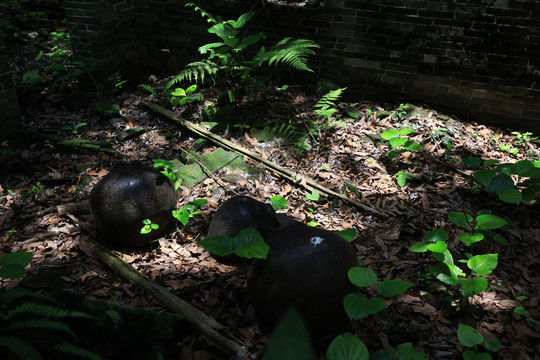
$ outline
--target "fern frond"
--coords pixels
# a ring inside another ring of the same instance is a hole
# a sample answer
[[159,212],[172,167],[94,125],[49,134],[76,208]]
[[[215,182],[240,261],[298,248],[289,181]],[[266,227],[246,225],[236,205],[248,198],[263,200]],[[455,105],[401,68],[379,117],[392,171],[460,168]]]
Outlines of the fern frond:
[[327,94],[323,95],[316,105],[314,107],[316,108],[327,109],[331,107],[337,105],[333,102],[339,99],[339,98],[342,94],[347,88],[346,87],[344,88],[340,88],[333,90],[329,91]]
[[307,56],[316,53],[310,48],[317,48],[320,46],[308,39],[294,39],[290,37],[287,37],[277,43],[270,50],[261,49],[254,59],[260,65],[268,60],[268,65],[276,64],[282,62],[296,69],[305,71],[314,72],[307,65]]
[[33,303],[27,302],[10,311],[5,315],[4,319],[8,319],[12,318],[17,315],[22,314],[39,315],[41,316],[58,318],[69,317],[88,318],[97,319],[96,317],[81,312],[75,311],[70,311],[58,308],[54,306]]
[[14,321],[10,323],[6,326],[1,329],[4,330],[29,329],[34,329],[57,330],[62,331],[76,337],[75,333],[71,330],[72,329],[63,322],[46,319],[36,319],[34,320],[28,320]]
[[19,359],[32,360],[41,360],[42,358],[41,354],[32,346],[32,344],[18,337],[10,336],[0,336],[0,347],[6,348],[12,352],[16,354]]
[[205,59],[205,60],[193,62],[186,65],[185,69],[184,69],[176,76],[172,79],[167,82],[165,86],[163,91],[165,92],[177,84],[187,79],[191,82],[193,78],[197,82],[200,78],[202,83],[207,75],[214,77],[221,68],[221,67],[211,60]]
[[64,343],[59,344],[55,345],[54,349],[61,352],[72,355],[75,355],[82,358],[93,360],[102,360],[102,357],[88,350],[69,343],[64,342]]
[[138,87],[149,92],[154,96],[158,95],[157,94],[156,89],[153,87],[149,85],[145,84],[140,84],[136,87]]

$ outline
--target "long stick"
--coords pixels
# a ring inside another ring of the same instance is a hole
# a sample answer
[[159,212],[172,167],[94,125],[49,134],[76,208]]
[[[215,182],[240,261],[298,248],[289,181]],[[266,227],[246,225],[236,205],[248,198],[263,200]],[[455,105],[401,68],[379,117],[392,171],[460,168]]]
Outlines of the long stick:
[[311,189],[316,189],[320,192],[329,196],[335,197],[340,199],[355,206],[379,216],[387,218],[390,216],[369,206],[347,197],[323,186],[318,183],[313,179],[307,176],[282,167],[274,163],[215,134],[178,116],[173,112],[149,101],[141,99],[141,103],[158,113],[178,124],[203,137],[223,147],[249,157],[264,164],[274,172],[295,183]]

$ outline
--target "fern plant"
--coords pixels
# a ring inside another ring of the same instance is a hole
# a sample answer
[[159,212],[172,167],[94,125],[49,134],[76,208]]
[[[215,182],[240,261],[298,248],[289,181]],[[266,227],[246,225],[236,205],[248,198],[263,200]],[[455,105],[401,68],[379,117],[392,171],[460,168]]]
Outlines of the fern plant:
[[323,117],[327,119],[327,123],[330,124],[333,114],[337,111],[335,101],[337,101],[342,94],[346,90],[346,86],[345,88],[340,88],[333,90],[329,91],[327,94],[323,95],[316,105],[314,107],[314,111],[317,116]]
[[175,77],[165,85],[164,92],[184,80],[205,82],[206,77],[211,77],[214,83],[220,75],[227,81],[248,81],[252,72],[267,62],[269,65],[283,63],[296,69],[306,71],[312,71],[307,65],[307,56],[314,54],[313,48],[317,48],[318,44],[306,39],[284,38],[269,49],[262,46],[255,56],[248,60],[244,56],[248,48],[266,37],[264,33],[258,33],[247,35],[243,31],[244,26],[256,15],[254,11],[244,13],[236,20],[224,20],[209,13],[192,3],[187,3],[185,7],[194,7],[195,12],[200,12],[200,15],[213,25],[206,31],[217,36],[220,40],[199,47],[199,52],[203,55],[207,55],[206,59],[190,63]]

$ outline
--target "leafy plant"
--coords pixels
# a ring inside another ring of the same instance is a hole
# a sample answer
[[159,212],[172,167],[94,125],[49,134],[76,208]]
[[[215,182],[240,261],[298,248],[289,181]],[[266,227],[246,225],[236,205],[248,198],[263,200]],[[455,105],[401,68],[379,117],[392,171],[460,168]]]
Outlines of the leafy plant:
[[166,94],[169,98],[171,104],[175,106],[180,105],[186,105],[187,103],[200,100],[202,97],[202,93],[194,94],[197,88],[197,84],[193,84],[184,90],[183,88],[179,87],[176,88],[172,91]]
[[[408,249],[414,252],[425,252],[430,251],[435,259],[440,262],[428,268],[428,271],[440,281],[445,284],[453,286],[459,286],[463,296],[469,296],[480,293],[487,289],[488,285],[487,279],[479,275],[486,275],[491,273],[497,266],[498,254],[488,254],[472,256],[471,254],[467,254],[468,259],[458,261],[466,264],[471,272],[468,276],[460,267],[455,264],[452,254],[448,249],[448,233],[443,229],[438,228],[430,231],[425,235],[425,242],[417,242]],[[488,224],[489,218],[482,218],[482,224]],[[472,222],[472,217],[467,219]],[[490,227],[489,225],[484,226]]]
[[215,82],[220,73],[226,81],[247,80],[253,70],[259,68],[265,63],[271,64],[283,63],[299,70],[312,71],[307,65],[307,56],[315,53],[311,49],[319,46],[309,40],[288,38],[283,39],[267,50],[263,47],[249,60],[245,59],[246,50],[266,37],[264,33],[257,33],[243,36],[242,30],[249,21],[255,16],[255,12],[251,11],[243,14],[236,20],[224,20],[209,13],[192,3],[187,3],[185,7],[192,7],[213,25],[206,31],[217,36],[220,40],[199,47],[199,52],[203,55],[208,55],[207,59],[190,63],[174,78],[166,84],[164,90],[166,91],[176,84],[185,80],[204,81],[206,76],[211,76]]
[[150,93],[154,96],[157,96],[157,91],[154,87],[147,84],[140,84],[136,87],[138,87],[144,90],[149,92]]
[[187,204],[183,207],[177,210],[173,210],[173,216],[185,226],[190,219],[196,215],[201,213],[201,211],[197,209],[204,207],[207,203],[207,199],[195,199]]
[[484,340],[483,336],[475,329],[469,326],[460,323],[458,329],[457,335],[459,340],[461,344],[468,348],[474,348],[476,351],[467,350],[463,352],[463,359],[466,360],[492,360],[491,354],[478,352],[477,346],[483,344],[486,349],[492,352],[495,352],[499,350],[502,344],[497,340],[493,339]]
[[393,117],[397,117],[398,121],[399,119],[400,121],[407,112],[406,107],[407,107],[404,103],[400,104],[398,108],[394,110],[390,111],[390,112]]
[[242,231],[234,237],[230,237],[221,235],[205,238],[199,241],[199,244],[206,250],[215,255],[222,256],[232,255],[233,253],[242,258],[258,258],[265,259],[270,249],[269,245],[265,243],[263,238],[258,231],[252,228],[242,229]]
[[321,98],[314,107],[315,108],[314,113],[319,116],[326,119],[326,122],[320,122],[320,124],[324,126],[323,131],[328,127],[338,124],[336,122],[332,122],[332,117],[334,113],[338,111],[335,103],[346,89],[347,88],[337,88],[339,89],[332,90],[325,94]]
[[281,210],[286,208],[287,202],[287,200],[281,196],[274,196],[270,198],[270,199],[272,207],[275,211]]
[[413,129],[405,128],[400,130],[390,129],[382,133],[381,136],[384,139],[388,141],[392,148],[387,154],[389,160],[393,160],[403,153],[407,151],[415,152],[424,149],[421,145],[414,141],[408,140],[406,136],[415,133]]
[[144,219],[143,221],[142,219],[143,226],[140,231],[141,234],[147,234],[154,230],[156,230],[160,227],[159,226],[158,224],[153,224],[151,220],[149,219]]
[[[529,204],[536,198],[536,194],[540,189],[540,161],[533,162],[529,160],[521,160],[514,163],[504,163],[497,166],[496,169],[484,169],[476,171],[473,177],[490,194],[496,194],[500,200],[508,203],[517,204]],[[516,182],[513,181],[516,177]]]
[[183,179],[178,169],[182,167],[182,164],[177,160],[170,161],[161,159],[154,159],[154,168],[160,168],[164,169],[160,172],[169,178],[173,184],[175,190],[178,190],[182,183]]
[[389,351],[380,350],[373,353],[372,360],[394,360],[392,359],[401,360],[425,360],[427,356],[423,353],[418,351],[413,347],[412,343],[402,343],[395,348],[391,346]]
[[0,257],[0,278],[9,279],[19,279],[24,275],[26,266],[30,264],[33,258],[33,253],[29,252],[14,252]]
[[461,212],[450,212],[447,217],[456,225],[466,228],[468,232],[464,232],[458,235],[459,240],[468,246],[472,246],[475,243],[489,237],[493,238],[498,244],[507,245],[506,239],[499,234],[492,231],[507,226],[508,222],[506,220],[494,215],[487,213],[481,213],[473,219],[471,215]]
[[405,171],[401,171],[400,169],[394,176],[393,174],[393,178],[395,178],[397,183],[400,187],[404,187],[406,184],[408,180],[412,180],[415,179],[414,173],[413,175],[412,173]]
[[378,280],[376,275],[371,269],[364,267],[354,267],[348,270],[348,277],[351,283],[359,287],[367,287],[376,290],[377,295],[369,299],[364,294],[352,293],[345,296],[344,301],[344,307],[350,319],[355,320],[361,319],[370,315],[379,313],[384,309],[385,301],[382,297],[390,297],[398,295],[402,293],[414,285],[410,282],[399,280],[387,280],[379,282],[375,289],[373,286]]
[[514,145],[519,146],[527,143],[533,140],[537,140],[539,138],[537,137],[531,137],[532,133],[530,132],[524,132],[523,134],[517,131],[513,131],[515,132],[511,132],[511,134],[515,135],[517,139],[514,139]]

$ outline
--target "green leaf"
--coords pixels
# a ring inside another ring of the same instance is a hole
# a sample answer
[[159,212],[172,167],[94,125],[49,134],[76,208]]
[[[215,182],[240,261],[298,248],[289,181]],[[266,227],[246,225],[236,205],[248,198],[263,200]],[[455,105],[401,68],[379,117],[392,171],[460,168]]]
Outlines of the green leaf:
[[308,200],[315,201],[315,202],[319,200],[320,196],[319,192],[317,190],[313,190],[311,194],[307,193],[306,192],[305,199],[303,200]]
[[409,251],[416,252],[426,252],[428,249],[428,244],[424,242],[418,242],[414,244],[409,248]]
[[238,19],[233,26],[238,29],[244,26],[247,22],[253,18],[256,13],[255,11],[251,11],[249,12],[243,13]]
[[369,360],[369,354],[368,350],[366,346],[359,338],[348,332],[338,336],[332,341],[327,350],[326,356],[328,360]]
[[381,282],[377,285],[377,289],[380,295],[387,297],[390,297],[398,295],[404,292],[411,287],[415,285],[411,283],[406,281],[391,279],[393,280],[386,280]]
[[495,215],[489,214],[484,214],[476,217],[477,227],[483,229],[489,230],[498,229],[504,227],[507,223],[507,221]]
[[470,280],[463,278],[459,279],[459,283],[462,288],[462,296],[470,296],[481,293],[487,289],[488,285],[487,279],[480,277],[474,277]]
[[462,345],[470,348],[483,343],[484,339],[482,335],[475,329],[469,326],[460,323],[458,327],[458,334],[457,332],[458,339]]
[[519,204],[522,200],[522,194],[519,190],[512,188],[506,190],[502,192],[497,192],[499,199],[507,203],[515,204]]
[[448,215],[449,220],[453,222],[455,224],[459,226],[465,227],[469,227],[472,222],[473,222],[473,218],[471,215],[461,212],[449,212]]
[[474,169],[479,167],[482,163],[482,159],[477,157],[473,157],[469,156],[470,157],[463,158],[462,161],[467,167],[472,168]]
[[184,208],[181,208],[177,210],[173,210],[173,216],[185,226],[187,223],[189,219],[189,214],[188,210]]
[[352,284],[356,286],[363,287],[367,287],[373,285],[377,281],[377,277],[374,271],[368,268],[364,267],[351,267],[348,272],[348,277]]
[[285,209],[287,204],[287,200],[281,196],[274,196],[270,198],[270,199],[272,207],[275,211],[283,209]]
[[499,163],[499,160],[495,159],[488,159],[483,162],[484,166],[488,167],[489,166]]
[[263,238],[257,230],[252,228],[247,228],[243,230],[233,238],[233,243],[234,253],[239,256],[245,258],[255,258],[266,259],[268,253],[270,249],[269,245],[265,243]]
[[443,229],[438,228],[430,231],[425,235],[425,239],[430,242],[447,241],[448,239],[448,233]]
[[220,256],[224,256],[232,254],[234,252],[233,245],[233,239],[227,236],[219,235],[218,236],[210,237],[205,238],[199,241],[199,245],[212,254]]
[[399,136],[399,132],[394,129],[390,129],[382,133],[381,136],[383,139],[388,140],[395,137]]
[[402,343],[397,346],[397,351],[399,355],[399,360],[424,360],[426,359],[425,354],[416,350],[413,346],[412,343]]
[[339,235],[349,242],[354,240],[357,236],[357,231],[354,229],[346,229],[338,232]]
[[351,320],[356,320],[364,318],[370,315],[375,314],[379,312],[384,309],[385,302],[382,298],[376,297],[368,300],[364,294],[352,293],[345,296],[344,301],[344,306],[347,314]]
[[421,145],[414,141],[408,141],[404,144],[404,148],[409,151],[414,152],[422,150],[423,148]]
[[441,253],[447,249],[447,245],[445,241],[438,241],[435,243],[429,244],[427,248],[431,251],[437,253]]
[[490,274],[497,266],[498,262],[498,254],[485,254],[483,255],[478,255],[474,256],[468,260],[467,265],[469,268],[477,274],[482,275]]
[[430,273],[437,278],[437,279],[445,284],[455,286],[453,285],[457,285],[457,278],[454,277],[450,271],[447,264],[441,262],[434,265],[429,268],[428,269],[429,274]]
[[462,233],[458,235],[458,239],[464,243],[468,246],[471,246],[471,244],[478,242],[484,239],[484,235],[480,233],[468,234],[470,233]]
[[19,279],[24,275],[26,266],[31,263],[33,257],[33,253],[29,252],[23,252],[22,251],[8,254],[0,257],[0,278],[11,279]]
[[501,192],[505,191],[514,187],[514,183],[511,177],[505,174],[498,174],[490,180],[488,189],[495,192]]
[[407,128],[403,128],[405,129],[400,129],[398,133],[400,134],[398,135],[406,135],[404,136],[411,134],[415,132],[415,130],[413,129]]
[[488,188],[492,179],[497,175],[497,171],[492,169],[488,169],[484,170],[477,170],[473,176],[474,179],[485,187]]
[[263,356],[263,360],[311,360],[315,358],[314,351],[311,342],[309,332],[304,320],[297,311],[292,308],[290,308],[279,321],[275,327],[270,337],[270,340],[266,348]]
[[400,137],[393,137],[388,140],[393,148],[397,148],[403,145],[407,141],[406,138]]
[[523,204],[529,205],[533,199],[534,200],[536,197],[536,193],[532,190],[528,188],[526,188],[521,192],[522,198],[521,200]]
[[501,344],[499,340],[495,339],[488,339],[484,341],[484,346],[488,351],[495,352],[499,351],[501,347]]
[[514,312],[521,315],[528,315],[528,311],[526,310],[522,307],[516,307],[515,309],[514,307]]

